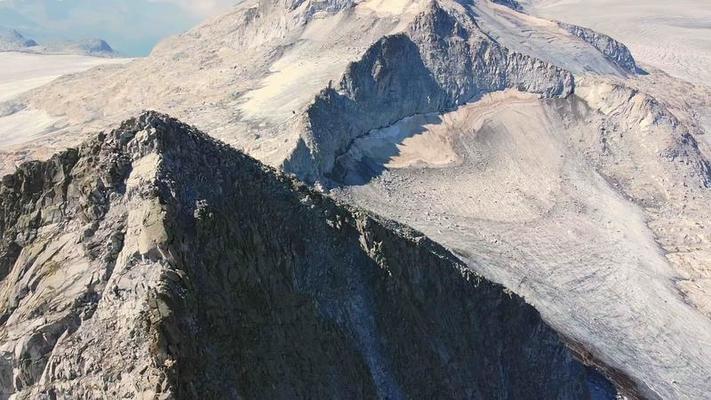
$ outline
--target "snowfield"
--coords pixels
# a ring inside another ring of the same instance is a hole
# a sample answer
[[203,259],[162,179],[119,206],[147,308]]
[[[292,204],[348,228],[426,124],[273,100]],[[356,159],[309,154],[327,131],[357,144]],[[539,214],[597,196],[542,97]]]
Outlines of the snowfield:
[[48,83],[60,76],[83,71],[96,66],[105,64],[126,63],[128,59],[117,59],[72,55],[47,55],[18,52],[0,52],[0,102],[10,99],[20,94]]
[[[54,132],[54,137],[48,140],[59,143],[64,143],[64,135],[56,134],[58,130],[65,126],[64,117],[52,116],[44,110],[28,108],[2,116],[4,108],[15,111],[12,101],[19,96],[49,83],[63,76],[80,72],[102,65],[117,65],[127,63],[130,59],[109,58],[75,55],[50,55],[19,52],[0,52],[0,151],[10,151],[17,146],[40,138]],[[18,163],[24,161],[24,157],[20,157],[16,160],[0,159],[0,167],[7,172],[11,171]],[[37,147],[34,152],[33,158],[44,158],[52,155],[53,149]]]

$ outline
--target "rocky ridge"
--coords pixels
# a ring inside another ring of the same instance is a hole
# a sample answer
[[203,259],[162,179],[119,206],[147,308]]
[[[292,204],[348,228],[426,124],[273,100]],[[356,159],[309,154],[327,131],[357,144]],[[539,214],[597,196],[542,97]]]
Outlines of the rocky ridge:
[[[333,169],[334,161],[354,139],[376,128],[387,126],[405,117],[417,114],[450,110],[490,92],[513,88],[547,97],[564,97],[572,93],[574,85],[572,74],[540,60],[508,50],[489,38],[479,28],[474,19],[464,12],[433,2],[411,22],[406,33],[385,37],[369,48],[359,61],[350,64],[337,87],[323,90],[307,109],[305,115],[309,129],[303,133],[294,153],[284,162],[283,169],[311,182],[322,181]],[[445,75],[436,71],[449,71]]]
[[53,157],[49,161],[24,164],[15,174],[4,177],[0,186],[1,281],[0,286],[0,385],[3,397],[42,399],[145,398],[517,398],[585,399],[595,395],[614,399],[614,391],[605,380],[575,360],[557,336],[521,298],[471,272],[449,253],[419,233],[353,208],[343,206],[176,120],[151,112],[123,123],[121,127]]
[[603,54],[625,70],[630,73],[637,73],[642,72],[637,65],[630,51],[625,45],[606,35],[595,31],[591,29],[565,23],[559,22],[558,24],[564,29],[574,35],[591,44]]

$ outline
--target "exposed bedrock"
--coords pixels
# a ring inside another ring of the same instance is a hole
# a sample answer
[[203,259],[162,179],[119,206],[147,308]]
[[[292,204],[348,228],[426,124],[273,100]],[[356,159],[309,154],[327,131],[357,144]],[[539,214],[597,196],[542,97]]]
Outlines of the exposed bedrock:
[[0,251],[6,273],[0,285],[0,309],[4,316],[0,325],[0,393],[20,399],[171,398],[352,398],[587,399],[600,394],[614,399],[609,383],[576,360],[558,337],[520,297],[466,269],[453,255],[415,231],[355,209],[338,204],[192,128],[160,114],[148,113],[46,162],[26,163],[16,174],[5,177],[0,188],[0,228],[4,246]]
[[644,72],[637,65],[629,49],[622,43],[614,39],[609,36],[595,31],[591,29],[565,23],[559,22],[559,26],[593,46],[603,54],[611,61],[627,72],[632,74]]
[[447,9],[433,1],[427,10],[414,19],[405,33],[385,37],[370,47],[360,60],[350,64],[337,86],[323,90],[316,98],[306,113],[308,128],[291,156],[284,163],[284,169],[297,175],[308,182],[321,181],[332,172],[335,158],[344,151],[351,141],[373,129],[383,127],[412,114],[450,110],[483,94],[508,88],[514,88],[548,97],[564,97],[572,93],[574,86],[573,75],[567,71],[529,56],[513,52],[501,46],[482,32],[471,17],[454,9]]

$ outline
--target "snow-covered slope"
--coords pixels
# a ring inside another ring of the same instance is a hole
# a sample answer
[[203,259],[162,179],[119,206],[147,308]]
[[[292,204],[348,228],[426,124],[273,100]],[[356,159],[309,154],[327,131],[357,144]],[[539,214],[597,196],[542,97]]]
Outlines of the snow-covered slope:
[[74,55],[53,55],[33,54],[21,52],[1,52],[0,60],[0,102],[6,101],[23,93],[46,84],[63,75],[77,73],[99,65],[129,62],[127,59],[112,59]]

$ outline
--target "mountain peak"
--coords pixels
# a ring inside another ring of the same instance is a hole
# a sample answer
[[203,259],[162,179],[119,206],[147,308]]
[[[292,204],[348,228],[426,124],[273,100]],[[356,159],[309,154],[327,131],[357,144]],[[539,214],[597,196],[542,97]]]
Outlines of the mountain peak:
[[14,29],[5,28],[0,26],[0,51],[7,51],[22,50],[33,47],[38,46],[37,42],[31,39],[24,37],[21,33]]
[[27,163],[0,183],[0,317],[0,334],[8,339],[0,350],[0,394],[32,398],[48,398],[165,396],[171,398],[227,398],[433,398],[448,394],[455,398],[586,398],[606,380],[576,361],[552,329],[520,298],[468,270],[453,255],[415,231],[357,209],[345,207],[179,121],[157,112],[147,112],[45,162]]

